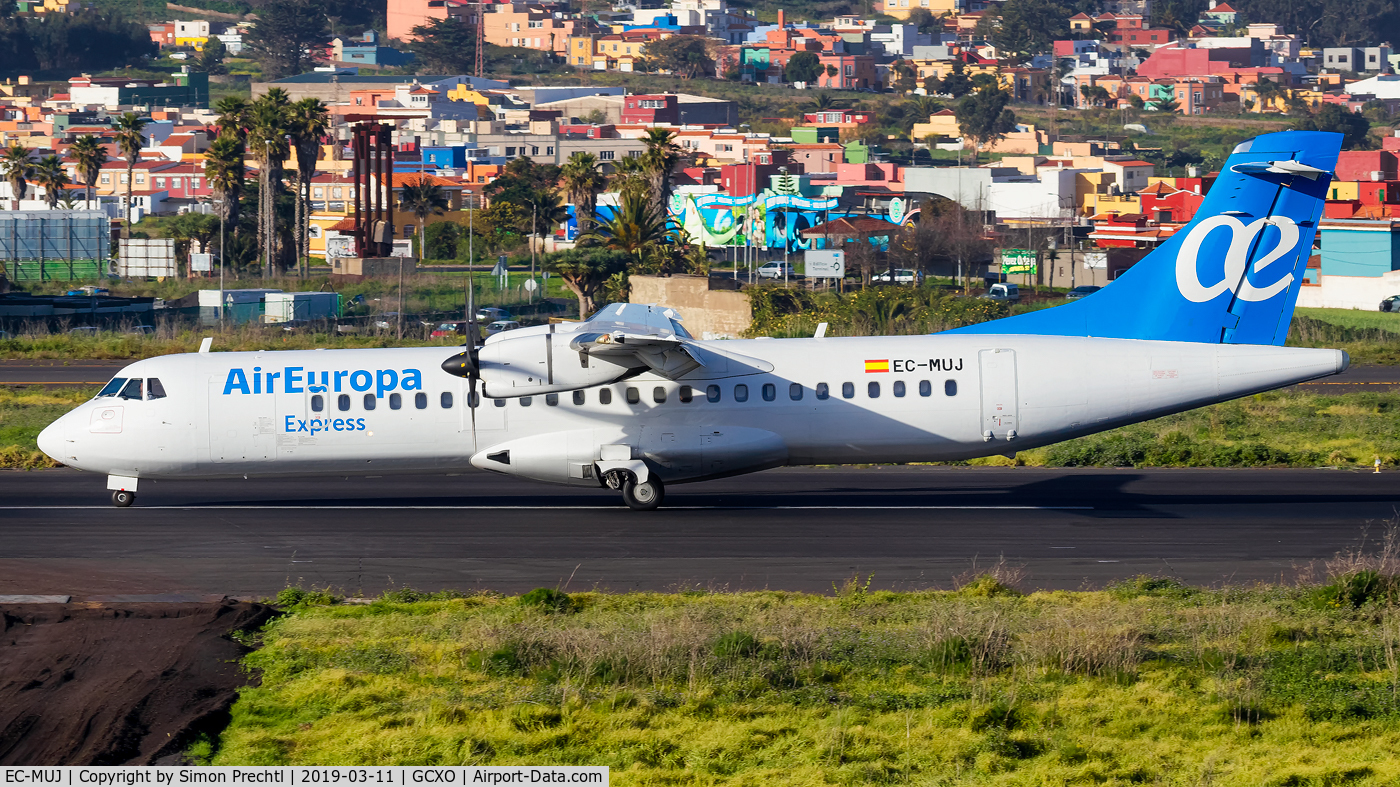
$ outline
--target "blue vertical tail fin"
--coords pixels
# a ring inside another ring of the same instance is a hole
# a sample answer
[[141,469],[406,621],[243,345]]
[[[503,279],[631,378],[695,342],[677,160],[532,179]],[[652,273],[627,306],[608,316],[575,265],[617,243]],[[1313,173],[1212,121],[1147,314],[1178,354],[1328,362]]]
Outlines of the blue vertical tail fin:
[[1260,136],[1235,147],[1192,221],[1105,288],[1085,298],[1057,307],[957,329],[961,333],[1056,335],[1234,344],[1284,344],[1340,148],[1341,134],[1319,132],[1289,131]]

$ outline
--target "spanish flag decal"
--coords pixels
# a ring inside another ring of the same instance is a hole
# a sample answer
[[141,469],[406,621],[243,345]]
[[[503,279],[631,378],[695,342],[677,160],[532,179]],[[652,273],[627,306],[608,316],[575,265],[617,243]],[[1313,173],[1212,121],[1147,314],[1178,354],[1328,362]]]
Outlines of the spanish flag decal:
[[880,360],[865,360],[865,373],[886,373],[890,371],[889,362],[888,358]]

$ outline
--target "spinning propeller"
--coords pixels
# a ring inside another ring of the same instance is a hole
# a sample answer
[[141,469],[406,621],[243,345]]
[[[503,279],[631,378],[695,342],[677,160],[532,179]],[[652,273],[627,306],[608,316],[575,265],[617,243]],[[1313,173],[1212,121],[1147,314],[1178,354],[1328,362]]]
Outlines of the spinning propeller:
[[475,412],[480,400],[476,390],[480,379],[479,347],[478,343],[480,336],[474,303],[474,277],[469,269],[469,277],[467,307],[467,339],[465,343],[466,351],[450,357],[441,364],[441,368],[450,374],[460,377],[466,377],[469,382],[469,394],[467,402],[471,415],[473,446],[474,453],[478,450]]

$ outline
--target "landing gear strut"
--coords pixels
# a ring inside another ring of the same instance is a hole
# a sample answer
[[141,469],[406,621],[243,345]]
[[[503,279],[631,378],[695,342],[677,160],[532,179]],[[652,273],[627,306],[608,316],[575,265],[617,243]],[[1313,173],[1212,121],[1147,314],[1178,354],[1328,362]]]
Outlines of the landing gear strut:
[[654,510],[663,502],[665,494],[664,487],[660,480],[653,476],[646,481],[639,483],[630,477],[622,484],[622,494],[625,503],[634,510],[645,511]]
[[130,491],[122,490],[112,492],[112,502],[114,506],[121,507],[127,507],[131,506],[135,498],[135,493]]
[[646,511],[655,509],[663,502],[665,494],[662,482],[653,475],[643,482],[638,482],[632,472],[617,468],[603,475],[602,480],[608,488],[621,491],[625,503],[634,510]]

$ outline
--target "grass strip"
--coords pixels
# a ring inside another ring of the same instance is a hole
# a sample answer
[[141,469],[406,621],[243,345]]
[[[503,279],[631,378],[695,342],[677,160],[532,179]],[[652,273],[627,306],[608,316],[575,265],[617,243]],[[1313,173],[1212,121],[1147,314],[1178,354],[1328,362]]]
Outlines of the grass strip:
[[1392,537],[1386,559],[1354,561],[1326,586],[1199,589],[1161,578],[1139,578],[1099,592],[1021,593],[989,575],[951,591],[884,592],[854,577],[830,597],[788,593],[565,594],[543,588],[521,597],[397,591],[364,606],[337,605],[329,592],[285,591],[291,613],[269,625],[245,666],[261,675],[261,685],[243,690],[226,731],[194,753],[217,764],[590,764],[611,766],[614,785],[1062,784],[1389,784],[1400,778],[1400,612],[1394,605],[1398,582],[1374,569],[1395,565]]

